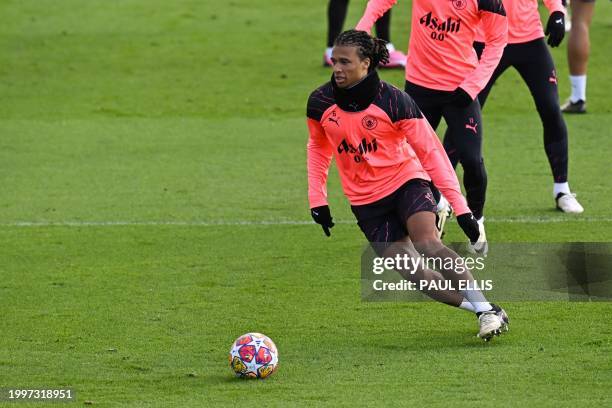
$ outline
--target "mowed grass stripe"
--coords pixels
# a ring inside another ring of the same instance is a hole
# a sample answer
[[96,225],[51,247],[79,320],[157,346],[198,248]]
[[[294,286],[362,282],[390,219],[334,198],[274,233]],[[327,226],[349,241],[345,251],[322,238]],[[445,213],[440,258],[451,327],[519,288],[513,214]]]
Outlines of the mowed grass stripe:
[[[236,220],[182,221],[167,221],[160,220],[156,221],[26,221],[0,222],[0,226],[11,227],[51,227],[55,226],[66,227],[102,227],[125,226],[196,226],[201,227],[224,226],[257,226],[261,225],[282,226],[313,225],[313,221],[305,220]],[[486,218],[486,223],[516,223],[537,224],[560,223],[572,223],[576,222],[587,223],[612,222],[612,217],[587,217],[573,218],[560,216],[558,217],[518,216],[520,217],[491,217]],[[334,220],[334,224],[355,224],[356,220]]]

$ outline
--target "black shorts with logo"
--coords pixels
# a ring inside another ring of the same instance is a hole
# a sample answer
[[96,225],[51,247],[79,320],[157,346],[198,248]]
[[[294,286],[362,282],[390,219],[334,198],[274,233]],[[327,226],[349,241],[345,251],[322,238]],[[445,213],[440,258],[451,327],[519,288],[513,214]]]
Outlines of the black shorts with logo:
[[436,204],[430,186],[430,182],[422,179],[411,179],[391,194],[375,202],[363,205],[351,206],[353,213],[357,219],[360,228],[370,243],[391,243],[403,239],[408,233],[406,226],[406,220],[412,215],[420,211],[436,212]]

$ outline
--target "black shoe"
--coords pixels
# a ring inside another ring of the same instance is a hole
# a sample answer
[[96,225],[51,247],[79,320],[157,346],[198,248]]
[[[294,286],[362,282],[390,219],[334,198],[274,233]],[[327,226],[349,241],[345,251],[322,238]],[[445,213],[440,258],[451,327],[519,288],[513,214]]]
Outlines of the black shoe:
[[561,107],[561,111],[564,113],[574,113],[583,114],[587,112],[586,109],[586,102],[583,100],[579,100],[575,102],[572,102],[569,98]]

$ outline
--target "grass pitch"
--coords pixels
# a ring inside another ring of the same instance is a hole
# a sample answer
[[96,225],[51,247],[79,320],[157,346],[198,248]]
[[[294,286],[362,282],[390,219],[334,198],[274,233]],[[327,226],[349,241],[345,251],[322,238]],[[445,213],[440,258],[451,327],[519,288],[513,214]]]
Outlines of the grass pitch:
[[[0,289],[0,387],[74,388],[78,405],[165,407],[213,406],[261,403],[276,406],[350,405],[445,406],[602,406],[610,404],[612,309],[609,303],[504,302],[512,320],[510,333],[488,345],[474,338],[476,322],[468,313],[432,303],[384,304],[360,302],[359,259],[364,241],[343,198],[335,171],[330,180],[330,203],[334,217],[341,221],[328,240],[309,219],[306,197],[304,110],[308,92],[327,80],[331,71],[320,66],[325,38],[325,1],[214,2],[178,1],[5,1],[0,4]],[[610,126],[608,45],[612,12],[606,2],[597,3],[593,22],[587,116],[566,116],[570,137],[570,182],[587,211],[581,216],[564,216],[553,209],[551,178],[542,145],[541,127],[528,91],[514,71],[505,73],[493,90],[484,113],[485,153],[490,180],[487,209],[489,239],[500,242],[611,241],[610,186],[607,176]],[[232,377],[226,355],[234,338],[250,330],[268,334],[280,348],[280,370],[267,381],[241,381]],[[399,49],[408,43],[409,1],[400,1],[393,14],[393,41]],[[564,46],[554,52],[562,97],[569,92]],[[356,22],[365,2],[352,1],[346,27]],[[382,78],[402,87],[403,72],[384,70]],[[457,225],[449,226],[448,240],[463,240]]]

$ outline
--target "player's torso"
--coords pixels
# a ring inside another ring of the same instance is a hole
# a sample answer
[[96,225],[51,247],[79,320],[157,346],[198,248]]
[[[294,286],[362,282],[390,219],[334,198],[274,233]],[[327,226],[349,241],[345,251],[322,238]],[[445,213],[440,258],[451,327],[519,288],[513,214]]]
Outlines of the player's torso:
[[458,44],[462,44],[473,35],[474,30],[480,19],[477,0],[413,0],[412,28],[411,41],[415,40],[419,46],[441,50],[449,48],[456,48]]
[[506,11],[508,22],[508,43],[515,43],[533,39],[534,35],[537,37],[543,35],[542,27],[539,13],[537,0],[503,0],[504,7]]
[[[437,76],[443,82],[448,82],[456,85],[465,72],[471,71],[477,62],[476,56],[473,52],[472,45],[477,27],[480,21],[480,14],[477,0],[414,0],[412,12],[412,27],[408,58],[407,79],[411,80],[410,75],[411,71],[419,84],[429,87],[428,81],[433,81]],[[419,77],[425,82],[418,82]]]
[[325,111],[321,119],[321,124],[327,137],[334,149],[334,155],[339,167],[356,172],[371,171],[371,168],[388,166],[396,164],[401,160],[405,160],[410,146],[401,138],[387,114],[376,105],[372,104],[366,110],[358,112],[347,112],[334,105]]

